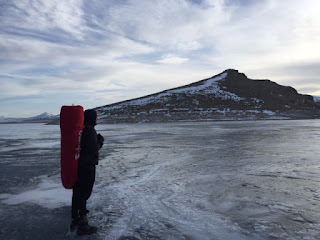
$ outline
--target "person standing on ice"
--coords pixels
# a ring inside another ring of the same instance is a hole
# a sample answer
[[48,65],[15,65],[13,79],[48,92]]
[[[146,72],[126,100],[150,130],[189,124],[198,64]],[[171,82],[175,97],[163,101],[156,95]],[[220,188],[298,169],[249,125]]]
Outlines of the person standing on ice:
[[95,180],[96,169],[96,165],[98,165],[99,155],[99,151],[102,146],[104,142],[104,138],[99,134],[98,135],[94,128],[97,123],[97,114],[95,110],[91,109],[84,112],[84,129],[81,136],[80,147],[81,145],[80,156],[78,166],[78,180],[73,188],[72,203],[72,221],[70,226],[70,230],[74,232],[77,228],[77,235],[88,235],[97,232],[97,228],[89,225],[86,215],[89,212],[86,207],[87,201],[91,195],[93,187]]

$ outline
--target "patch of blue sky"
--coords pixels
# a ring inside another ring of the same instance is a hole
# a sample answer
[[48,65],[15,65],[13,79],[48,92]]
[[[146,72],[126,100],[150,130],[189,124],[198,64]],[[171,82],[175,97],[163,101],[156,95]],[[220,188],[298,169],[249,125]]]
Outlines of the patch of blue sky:
[[198,4],[201,4],[205,1],[203,0],[187,0],[190,2]]
[[105,89],[103,90],[98,90],[94,92],[96,93],[112,93],[120,91],[117,89]]
[[30,95],[26,96],[18,96],[3,98],[0,100],[2,102],[16,102],[14,101],[19,102],[29,100],[43,99],[43,96],[39,95]]
[[166,54],[166,52],[150,52],[152,53],[144,54],[140,54],[123,56],[116,58],[118,60],[124,62],[137,62],[147,64],[157,64],[157,62],[156,61],[160,59],[163,54]]
[[266,0],[255,1],[257,0],[226,0],[225,3],[227,6],[230,5],[235,5],[244,7],[256,4],[259,2],[263,2]]
[[0,81],[1,79],[5,79],[10,80],[8,79],[12,80],[17,78],[11,75],[5,74],[0,74]]
[[40,66],[29,68],[18,70],[14,72],[13,73],[13,74],[27,77],[30,76],[50,76],[48,75],[55,77],[60,76],[63,74],[65,74],[73,71],[77,68],[79,68],[79,66],[68,65],[60,66],[53,66],[49,65],[51,66]]

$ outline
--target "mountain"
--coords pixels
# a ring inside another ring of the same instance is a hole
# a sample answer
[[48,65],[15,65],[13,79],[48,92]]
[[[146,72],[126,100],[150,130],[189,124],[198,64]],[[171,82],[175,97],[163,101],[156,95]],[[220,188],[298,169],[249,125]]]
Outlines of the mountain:
[[138,98],[95,108],[99,115],[100,122],[107,123],[136,122],[153,122],[199,120],[228,120],[271,119],[301,119],[320,118],[320,102],[315,102],[313,96],[300,94],[293,87],[283,86],[269,80],[254,80],[250,79],[244,74],[233,69],[229,69],[221,73],[210,78],[206,79],[187,85],[167,90],[157,93]]
[[37,116],[29,118],[29,120],[51,120],[59,118],[59,115],[56,115],[50,114],[46,112],[43,113]]
[[8,118],[1,116],[0,119],[0,123],[15,123],[32,122],[46,122],[55,120],[59,119],[59,115],[53,115],[46,112],[39,115],[33,117],[27,118]]

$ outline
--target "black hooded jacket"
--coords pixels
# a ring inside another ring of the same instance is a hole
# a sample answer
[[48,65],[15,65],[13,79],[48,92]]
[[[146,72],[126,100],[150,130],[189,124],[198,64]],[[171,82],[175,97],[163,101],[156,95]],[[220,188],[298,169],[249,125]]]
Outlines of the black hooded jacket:
[[79,166],[94,166],[98,164],[99,156],[99,149],[102,147],[104,138],[99,134],[99,136],[94,128],[96,124],[97,115],[95,111],[96,110],[86,110],[85,113],[85,119],[84,123],[85,127],[82,133],[81,138],[81,148],[80,153]]

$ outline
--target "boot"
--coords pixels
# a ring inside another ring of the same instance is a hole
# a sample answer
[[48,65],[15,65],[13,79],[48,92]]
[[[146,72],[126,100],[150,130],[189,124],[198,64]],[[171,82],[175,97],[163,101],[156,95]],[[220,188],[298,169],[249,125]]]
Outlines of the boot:
[[88,223],[88,221],[86,217],[87,216],[83,216],[79,218],[82,220],[80,220],[78,229],[77,230],[77,234],[80,235],[89,235],[93,234],[97,232],[97,227],[93,226],[90,226]]
[[79,225],[80,221],[80,217],[78,216],[74,217],[73,216],[70,226],[70,231],[73,232],[74,232]]

